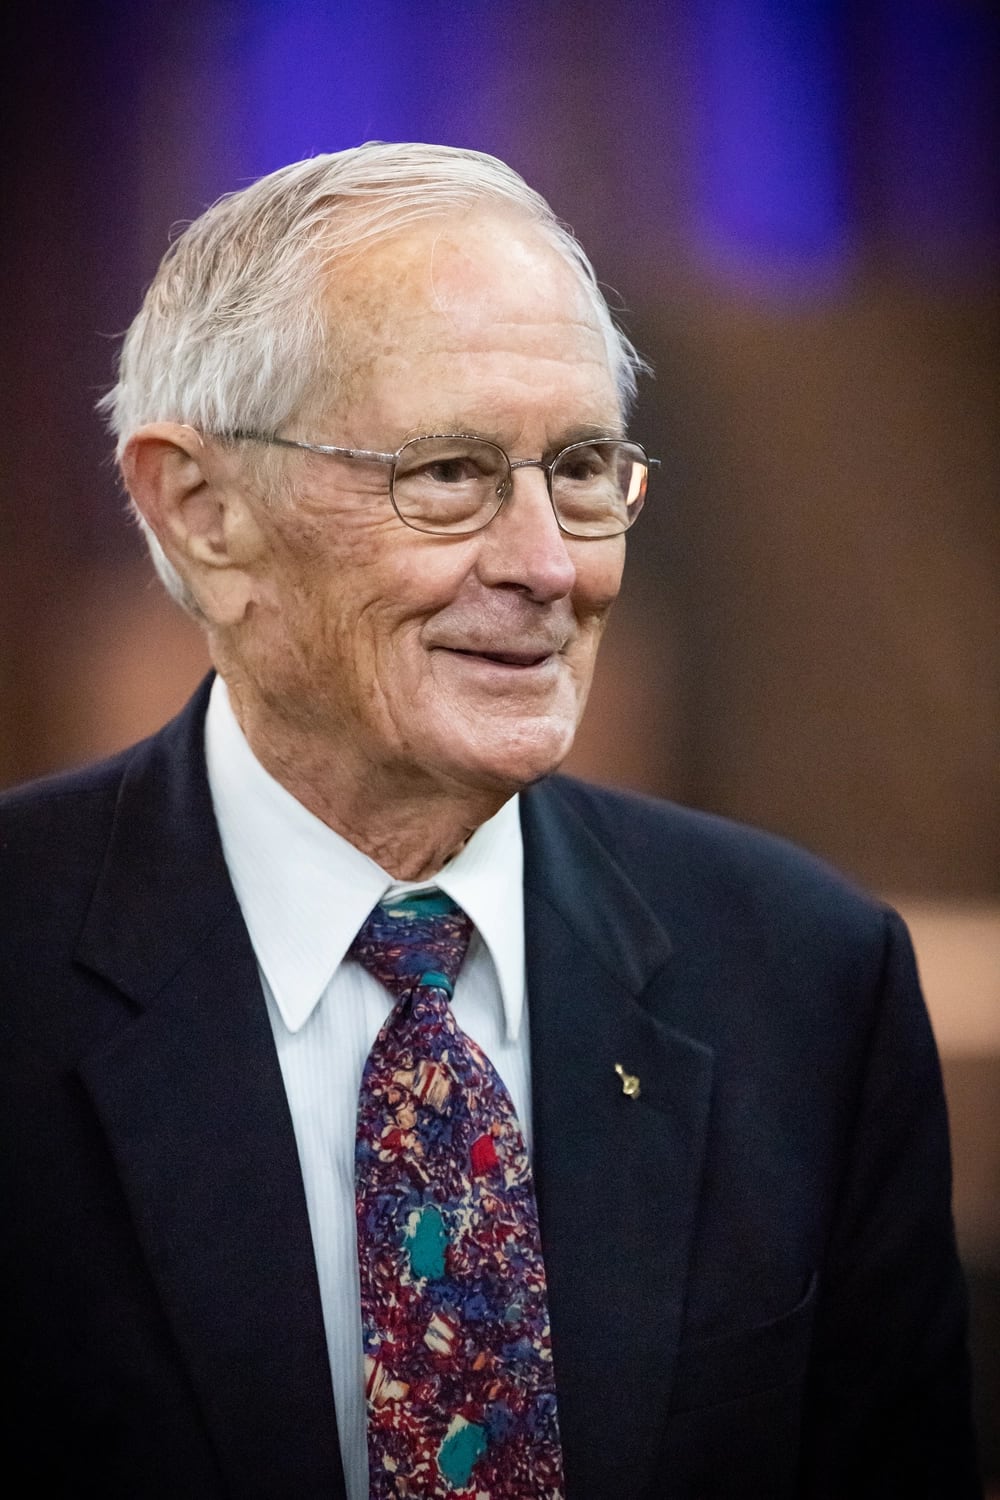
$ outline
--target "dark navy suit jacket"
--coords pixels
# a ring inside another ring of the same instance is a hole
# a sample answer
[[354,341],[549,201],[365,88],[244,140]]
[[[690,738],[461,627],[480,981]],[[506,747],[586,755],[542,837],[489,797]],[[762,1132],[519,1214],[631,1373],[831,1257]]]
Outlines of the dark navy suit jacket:
[[[950,1224],[947,1131],[938,1065],[903,925],[806,855],[768,837],[671,806],[553,778],[524,794],[525,900],[536,1166],[569,1500],[934,1496],[949,1500],[978,1493],[969,1427],[963,1293]],[[343,1492],[334,1407],[308,1219],[292,1127],[250,942],[227,874],[211,809],[202,746],[206,690],[161,734],[106,764],[10,794],[0,804],[0,1015],[4,1044],[0,1243],[11,1395],[2,1408],[10,1463],[24,1464],[25,1494],[191,1500],[331,1500]],[[615,1064],[640,1078],[639,1097],[626,1097]]]

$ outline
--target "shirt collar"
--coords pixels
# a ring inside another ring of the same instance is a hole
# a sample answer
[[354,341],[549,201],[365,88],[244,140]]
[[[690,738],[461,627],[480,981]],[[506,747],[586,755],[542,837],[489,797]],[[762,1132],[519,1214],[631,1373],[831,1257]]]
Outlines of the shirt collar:
[[226,862],[257,959],[288,1029],[295,1032],[306,1023],[370,910],[385,896],[432,885],[444,891],[469,915],[490,954],[498,977],[508,1039],[517,1040],[524,1006],[523,850],[517,797],[513,797],[471,836],[463,848],[430,882],[396,883],[382,868],[310,812],[264,769],[253,753],[236,719],[223,679],[215,677],[206,720],[206,753],[209,784]]

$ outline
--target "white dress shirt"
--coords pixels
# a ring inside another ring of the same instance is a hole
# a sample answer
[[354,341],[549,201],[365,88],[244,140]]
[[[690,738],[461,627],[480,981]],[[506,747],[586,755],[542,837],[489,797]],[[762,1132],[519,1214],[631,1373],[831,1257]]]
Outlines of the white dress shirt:
[[[223,680],[215,678],[206,723],[208,778],[226,862],[255,952],[296,1137],[319,1280],[348,1500],[368,1500],[368,1469],[354,1191],[354,1152],[358,1088],[367,1054],[393,1003],[387,991],[356,962],[343,962],[350,944],[371,909],[385,896],[419,888],[417,883],[401,884],[306,809],[255,758],[235,718]],[[468,913],[476,928],[454,992],[453,1007],[458,1023],[483,1048],[507,1086],[530,1149],[530,1080],[525,988],[521,830],[516,796],[476,832],[455,858],[426,885],[442,889]]]

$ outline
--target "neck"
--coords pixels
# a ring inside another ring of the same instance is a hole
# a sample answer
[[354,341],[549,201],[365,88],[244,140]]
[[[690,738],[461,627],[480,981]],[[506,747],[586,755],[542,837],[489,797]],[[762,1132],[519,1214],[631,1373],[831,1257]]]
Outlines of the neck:
[[300,725],[287,726],[258,711],[230,687],[230,701],[242,731],[259,763],[302,805],[398,881],[419,881],[431,878],[458,853],[477,828],[496,813],[514,789],[472,787],[457,783],[442,783],[411,771],[394,773],[391,767],[349,764],[340,748],[333,752],[327,738]]

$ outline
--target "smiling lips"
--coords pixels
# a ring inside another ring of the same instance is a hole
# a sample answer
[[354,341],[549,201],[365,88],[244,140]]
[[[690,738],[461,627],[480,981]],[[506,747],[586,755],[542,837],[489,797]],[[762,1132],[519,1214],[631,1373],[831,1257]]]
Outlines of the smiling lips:
[[446,648],[454,654],[477,660],[483,660],[500,665],[516,668],[528,668],[541,665],[557,653],[557,649],[553,648],[537,651],[495,651],[456,647]]

